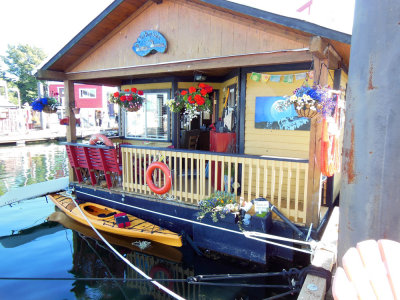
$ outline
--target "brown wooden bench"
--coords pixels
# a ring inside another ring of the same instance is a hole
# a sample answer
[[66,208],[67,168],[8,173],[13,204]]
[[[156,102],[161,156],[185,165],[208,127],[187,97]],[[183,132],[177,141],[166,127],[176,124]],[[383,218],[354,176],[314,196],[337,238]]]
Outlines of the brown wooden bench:
[[66,145],[67,154],[71,165],[75,172],[79,183],[83,182],[83,174],[87,171],[93,186],[97,184],[96,174],[96,170],[101,172],[105,177],[108,189],[110,189],[113,185],[112,175],[116,173],[119,177],[123,174],[118,162],[116,147],[97,145],[92,145],[77,143],[62,143]]

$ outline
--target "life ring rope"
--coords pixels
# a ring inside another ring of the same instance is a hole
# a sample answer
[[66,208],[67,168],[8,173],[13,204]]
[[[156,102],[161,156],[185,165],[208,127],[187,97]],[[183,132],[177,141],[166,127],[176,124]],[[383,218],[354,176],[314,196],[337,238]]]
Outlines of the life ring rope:
[[[151,163],[147,169],[146,174],[146,182],[150,189],[155,193],[160,195],[166,193],[170,190],[171,186],[171,172],[166,164],[163,163],[159,161],[158,161]],[[160,187],[158,187],[154,184],[152,176],[153,172],[155,169],[159,169],[163,172],[165,180],[164,186]]]

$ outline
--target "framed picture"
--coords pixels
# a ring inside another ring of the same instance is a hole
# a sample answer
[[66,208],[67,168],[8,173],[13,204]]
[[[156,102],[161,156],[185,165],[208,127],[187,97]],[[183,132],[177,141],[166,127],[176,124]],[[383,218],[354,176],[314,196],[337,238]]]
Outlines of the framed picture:
[[255,112],[255,128],[260,129],[267,129],[290,130],[310,130],[310,119],[301,117],[299,118],[293,105],[286,107],[282,104],[286,101],[284,97],[267,96],[265,97],[256,97]]

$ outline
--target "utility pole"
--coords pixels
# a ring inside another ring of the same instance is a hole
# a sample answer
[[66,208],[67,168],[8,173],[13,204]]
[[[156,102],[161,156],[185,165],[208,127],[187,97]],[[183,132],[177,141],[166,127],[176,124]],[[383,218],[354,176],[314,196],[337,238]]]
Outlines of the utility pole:
[[340,263],[344,253],[358,242],[369,239],[389,239],[400,242],[400,132],[398,128],[400,123],[399,103],[400,91],[399,77],[400,71],[399,61],[400,57],[400,2],[396,0],[386,0],[377,2],[372,0],[356,0],[352,40],[351,55],[346,105],[347,105],[343,151],[342,184],[340,200],[340,214],[338,259]]

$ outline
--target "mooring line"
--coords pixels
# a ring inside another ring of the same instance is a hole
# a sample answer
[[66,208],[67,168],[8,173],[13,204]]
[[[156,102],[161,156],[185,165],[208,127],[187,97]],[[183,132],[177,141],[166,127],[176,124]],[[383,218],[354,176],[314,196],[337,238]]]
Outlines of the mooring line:
[[155,281],[141,270],[134,265],[122,255],[104,238],[93,225],[86,216],[79,206],[75,200],[75,199],[71,198],[74,203],[79,210],[80,212],[87,222],[96,233],[111,250],[133,269],[142,276],[147,279],[153,284],[176,299],[182,300],[186,300],[185,299],[174,292],[170,290],[163,285],[156,281]]
[[[76,191],[76,193],[80,193],[89,196],[104,200],[110,202],[140,210],[167,217],[174,219],[191,223],[198,225],[229,232],[239,234],[251,239],[281,247],[309,254],[311,254],[314,252],[311,250],[305,250],[271,241],[257,238],[251,236],[246,234],[246,232],[237,231],[216,226],[178,217],[150,210],[132,205],[116,201],[98,196],[90,194],[80,191]],[[277,236],[269,234],[264,234],[265,239],[266,238],[283,241],[295,243],[307,244],[311,246],[314,243],[303,241]]]

